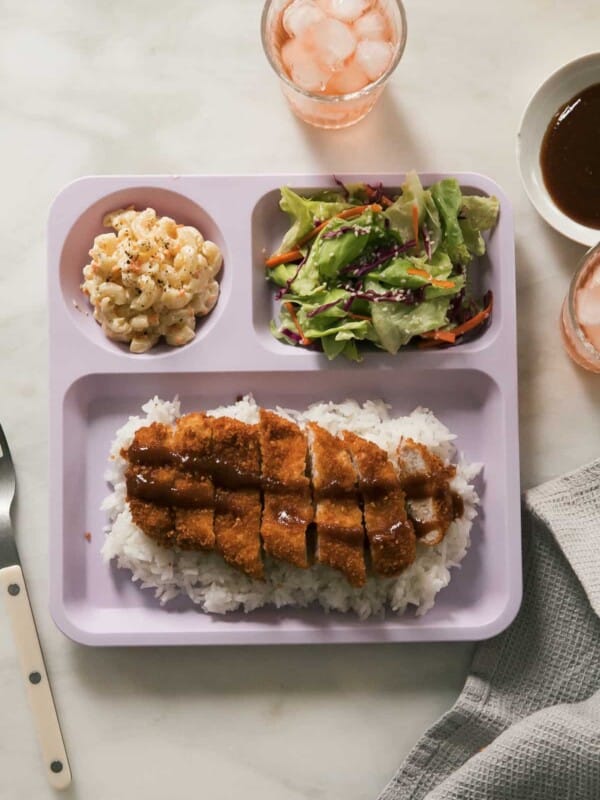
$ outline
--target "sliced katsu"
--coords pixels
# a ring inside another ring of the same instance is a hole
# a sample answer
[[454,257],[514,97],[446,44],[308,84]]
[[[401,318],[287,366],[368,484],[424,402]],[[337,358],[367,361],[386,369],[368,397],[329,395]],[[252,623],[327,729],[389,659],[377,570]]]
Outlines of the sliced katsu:
[[447,465],[424,445],[408,438],[401,441],[397,449],[397,461],[401,486],[405,493],[408,514],[414,525],[417,538],[425,544],[431,546],[438,544],[444,537],[449,526],[455,517],[461,515],[462,510],[457,509],[449,483],[455,473],[455,467]]
[[347,430],[337,437],[313,421],[301,428],[295,421],[261,408],[258,424],[248,424],[232,418],[193,413],[180,417],[173,426],[155,422],[137,430],[130,446],[121,453],[127,462],[126,478],[127,498],[134,524],[160,545],[188,550],[214,550],[222,554],[225,561],[254,579],[265,579],[263,554],[304,569],[313,561],[308,542],[316,531],[315,561],[341,572],[352,586],[364,586],[369,571],[384,577],[396,576],[415,560],[417,540],[432,547],[443,539],[453,519],[463,514],[460,498],[451,491],[450,482],[456,471],[423,445],[406,438],[399,443],[394,461],[377,445]]
[[352,586],[363,586],[366,581],[366,568],[364,546],[364,531],[357,487],[357,479],[350,455],[342,440],[315,423],[308,423],[313,492],[316,504],[317,561],[342,572]]
[[151,476],[153,470],[168,465],[170,461],[172,428],[159,423],[154,423],[136,431],[133,441],[128,450],[122,453],[130,462],[125,476],[128,500],[133,522],[149,536],[165,547],[171,547],[177,544],[175,531],[174,510],[171,504],[159,504],[148,480]]
[[261,409],[259,431],[262,468],[263,508],[261,526],[261,534],[265,553],[302,568],[307,568],[309,564],[307,549],[307,528],[313,521],[314,513],[311,495],[310,481],[307,476],[307,462],[308,450],[306,435],[297,424],[273,412]]
[[200,549],[212,549],[215,545],[214,518],[215,490],[209,467],[212,459],[212,427],[210,419],[203,413],[191,413],[178,420],[173,437],[173,451],[178,454],[182,470],[186,469],[186,477],[196,484],[198,492],[193,502],[186,503],[179,501],[175,510],[175,527],[180,546],[189,549],[196,543]]
[[406,516],[405,496],[396,472],[385,451],[377,445],[349,431],[343,431],[342,439],[350,454],[358,477],[358,487],[362,497],[365,529],[368,541],[373,571],[383,576],[396,576],[416,559],[416,540],[413,526]]
[[[137,501],[131,506],[133,521],[155,538],[186,549],[212,549],[215,544],[213,525],[214,487],[207,470],[211,441],[211,428],[204,414],[191,414],[180,419],[174,430],[159,423],[137,430],[129,452],[130,466],[126,474],[127,492]],[[169,506],[170,516],[164,512]]]
[[239,569],[251,577],[260,579],[264,578],[260,536],[260,526],[262,509],[260,487],[261,480],[259,430],[257,425],[249,425],[228,417],[220,417],[211,420],[212,428],[212,456],[215,479],[218,483],[215,492],[214,530],[217,550],[222,554],[226,562]]

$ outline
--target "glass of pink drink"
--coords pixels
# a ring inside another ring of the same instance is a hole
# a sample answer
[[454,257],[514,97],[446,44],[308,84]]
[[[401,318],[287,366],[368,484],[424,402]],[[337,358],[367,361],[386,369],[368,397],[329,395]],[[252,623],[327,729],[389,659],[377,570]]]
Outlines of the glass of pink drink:
[[561,331],[567,352],[576,363],[589,371],[600,373],[600,243],[586,253],[572,280],[569,292],[564,302],[561,315]]
[[261,29],[263,46],[268,60],[280,79],[283,92],[296,115],[309,124],[324,128],[342,128],[356,123],[371,110],[400,59],[405,47],[407,30],[405,12],[401,0],[267,0],[263,11]]

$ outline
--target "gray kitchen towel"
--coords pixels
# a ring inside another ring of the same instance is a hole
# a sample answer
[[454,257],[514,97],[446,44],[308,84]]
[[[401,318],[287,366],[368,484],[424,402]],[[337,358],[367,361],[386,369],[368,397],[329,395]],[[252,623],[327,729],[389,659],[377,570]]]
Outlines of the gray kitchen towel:
[[477,646],[468,679],[456,704],[422,737],[378,800],[600,800],[600,460],[525,493],[523,512],[524,596],[519,615],[506,632]]

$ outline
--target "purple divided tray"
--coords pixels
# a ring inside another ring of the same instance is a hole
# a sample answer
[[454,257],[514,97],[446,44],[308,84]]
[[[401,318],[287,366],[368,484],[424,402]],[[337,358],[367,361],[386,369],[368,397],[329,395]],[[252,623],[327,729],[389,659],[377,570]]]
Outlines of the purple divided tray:
[[[273,291],[264,280],[263,259],[274,249],[287,225],[278,207],[279,188],[283,183],[299,190],[332,186],[331,175],[235,176],[118,176],[82,178],[66,187],[52,204],[48,232],[48,265],[50,349],[50,609],[57,626],[73,640],[90,645],[265,644],[467,640],[490,638],[513,620],[521,600],[521,570],[514,241],[511,207],[502,190],[486,176],[455,173],[465,192],[499,196],[501,207],[499,222],[489,236],[488,250],[476,270],[481,289],[492,288],[495,302],[492,323],[478,338],[449,350],[405,350],[394,356],[381,352],[366,352],[363,363],[329,362],[323,355],[286,346],[272,338],[268,327],[274,311]],[[109,444],[117,428],[155,393],[167,400],[179,394],[184,412],[228,403],[248,391],[264,406],[280,405],[302,409],[318,400],[383,398],[396,414],[408,413],[417,405],[427,406],[458,436],[457,445],[470,461],[482,461],[486,467],[477,485],[483,503],[472,531],[472,545],[460,568],[452,571],[452,583],[439,593],[435,607],[422,618],[411,612],[361,621],[352,614],[325,613],[320,607],[302,610],[265,608],[248,614],[209,615],[181,597],[162,608],[149,591],[131,583],[129,572],[104,563],[100,554],[106,518],[99,505],[109,489],[104,479]],[[224,256],[220,300],[211,314],[200,322],[195,340],[182,348],[160,346],[143,355],[131,355],[126,346],[107,340],[94,320],[79,289],[87,254],[107,212],[133,204],[193,225],[222,248]],[[340,175],[347,182],[366,180],[397,188],[404,175]],[[425,186],[445,176],[424,173]]]

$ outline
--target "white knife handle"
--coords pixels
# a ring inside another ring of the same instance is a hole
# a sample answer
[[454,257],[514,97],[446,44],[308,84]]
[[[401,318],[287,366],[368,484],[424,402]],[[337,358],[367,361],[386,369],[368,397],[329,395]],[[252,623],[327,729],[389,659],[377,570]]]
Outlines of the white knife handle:
[[48,781],[55,789],[65,789],[71,784],[71,774],[53,699],[45,667],[21,566],[15,565],[0,570],[0,592],[4,595],[5,604],[10,620],[35,725],[43,756]]

